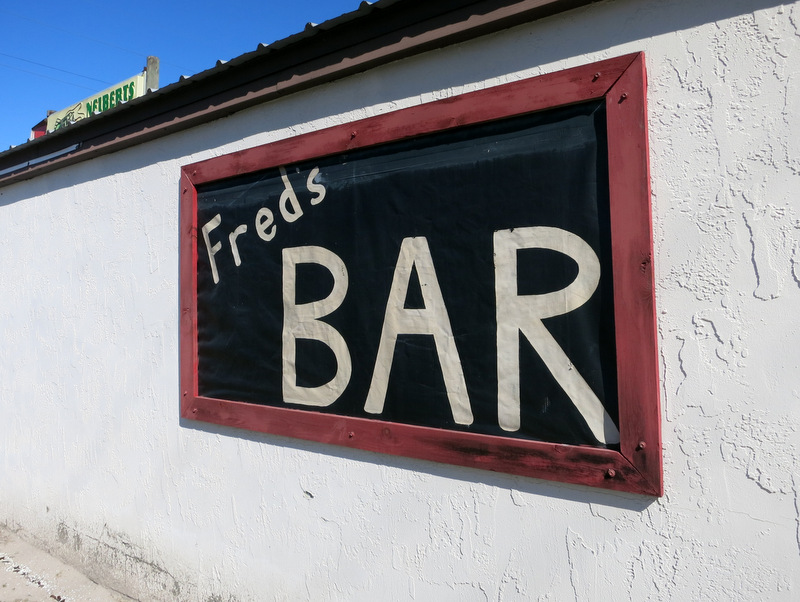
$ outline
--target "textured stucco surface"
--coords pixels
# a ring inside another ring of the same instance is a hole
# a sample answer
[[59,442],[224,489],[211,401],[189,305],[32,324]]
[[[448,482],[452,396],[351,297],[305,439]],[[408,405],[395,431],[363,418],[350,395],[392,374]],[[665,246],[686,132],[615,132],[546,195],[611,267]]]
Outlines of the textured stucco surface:
[[[91,577],[138,599],[237,602],[253,600],[796,600],[800,595],[800,352],[797,345],[800,289],[800,4],[758,0],[609,0],[576,11],[404,61],[229,117],[178,135],[0,189],[0,417],[0,522],[87,572]],[[640,49],[647,53],[650,136],[666,495],[656,500],[489,473],[178,421],[178,182],[180,165],[317,128]]]

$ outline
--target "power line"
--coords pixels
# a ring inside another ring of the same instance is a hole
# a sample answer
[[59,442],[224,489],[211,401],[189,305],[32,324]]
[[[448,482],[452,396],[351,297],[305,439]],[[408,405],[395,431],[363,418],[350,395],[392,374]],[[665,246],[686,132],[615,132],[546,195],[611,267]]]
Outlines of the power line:
[[96,91],[96,88],[92,88],[71,82],[52,77],[31,71],[8,65],[0,63],[0,67],[4,67],[10,69],[26,73],[39,77],[80,88],[92,91]]
[[[28,21],[35,24],[49,28],[56,31],[89,41],[95,44],[101,44],[113,49],[140,57],[146,56],[148,54],[112,44],[100,39],[94,38],[77,33],[73,31],[55,26],[49,23],[3,9],[0,9],[0,13],[4,13],[11,16]],[[187,69],[186,67],[169,62],[161,60],[161,64],[169,64],[182,69]]]
[[71,75],[99,82],[104,84],[111,85],[111,82],[73,72],[41,63],[28,59],[0,52],[0,56],[3,56],[17,60],[22,61],[39,66],[58,71]]
[[4,13],[13,17],[29,21],[35,24],[42,26],[64,33],[88,40],[96,44],[99,43],[114,49],[129,53],[139,57],[143,57],[142,53],[109,43],[103,40],[93,38],[76,33],[73,31],[58,27],[46,22],[35,19],[9,11],[0,8],[0,12]]

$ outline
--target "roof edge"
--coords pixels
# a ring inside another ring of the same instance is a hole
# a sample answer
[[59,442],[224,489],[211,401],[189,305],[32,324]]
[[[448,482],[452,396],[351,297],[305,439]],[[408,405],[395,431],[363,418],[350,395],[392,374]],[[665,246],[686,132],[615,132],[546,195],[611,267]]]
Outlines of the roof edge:
[[193,127],[298,91],[320,85],[400,59],[573,9],[599,0],[419,0],[382,0],[373,4],[363,2],[357,10],[317,25],[310,24],[303,31],[213,67],[89,119],[0,153],[0,187]]

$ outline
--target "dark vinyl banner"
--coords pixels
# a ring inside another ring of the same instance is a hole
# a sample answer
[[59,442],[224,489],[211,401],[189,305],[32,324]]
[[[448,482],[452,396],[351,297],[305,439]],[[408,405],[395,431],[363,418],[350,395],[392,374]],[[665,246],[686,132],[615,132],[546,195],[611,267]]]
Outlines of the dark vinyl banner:
[[619,437],[605,102],[601,99],[445,131],[280,166],[197,186],[197,391],[202,397],[529,440],[617,448]]

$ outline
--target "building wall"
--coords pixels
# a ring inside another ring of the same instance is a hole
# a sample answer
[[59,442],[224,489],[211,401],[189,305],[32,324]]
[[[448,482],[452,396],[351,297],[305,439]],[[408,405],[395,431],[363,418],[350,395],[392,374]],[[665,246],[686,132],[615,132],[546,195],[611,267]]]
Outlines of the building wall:
[[[246,111],[204,126],[0,189],[0,434],[0,522],[85,570],[91,577],[142,600],[248,601],[253,600],[589,600],[649,599],[792,600],[800,596],[800,352],[797,347],[800,299],[800,3],[779,4],[771,0],[608,0],[575,11],[403,61]],[[645,51],[649,76],[649,111],[666,496],[654,499],[485,472],[182,421],[178,414],[178,169],[184,164],[357,118],[639,50]]]

